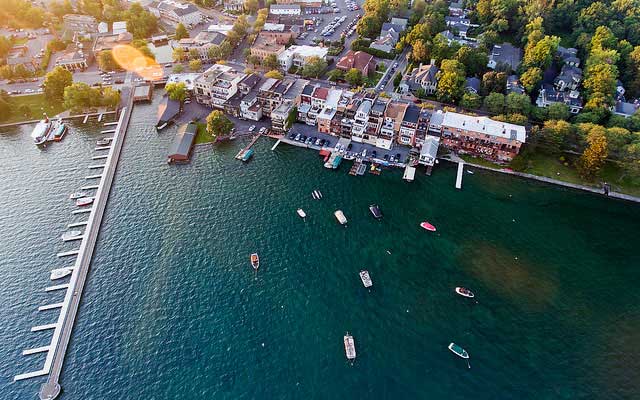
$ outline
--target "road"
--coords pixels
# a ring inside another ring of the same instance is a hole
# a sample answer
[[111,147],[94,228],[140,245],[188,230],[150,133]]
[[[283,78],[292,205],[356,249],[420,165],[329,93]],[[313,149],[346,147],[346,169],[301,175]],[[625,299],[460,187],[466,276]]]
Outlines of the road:
[[[376,87],[376,91],[385,91],[390,93],[394,91],[393,81],[396,74],[402,74],[406,68],[408,61],[407,56],[409,52],[409,48],[408,47],[399,55],[392,61],[387,64],[389,67],[385,72],[385,75],[381,78]],[[394,63],[398,63],[398,67],[397,67],[392,71],[391,67]]]

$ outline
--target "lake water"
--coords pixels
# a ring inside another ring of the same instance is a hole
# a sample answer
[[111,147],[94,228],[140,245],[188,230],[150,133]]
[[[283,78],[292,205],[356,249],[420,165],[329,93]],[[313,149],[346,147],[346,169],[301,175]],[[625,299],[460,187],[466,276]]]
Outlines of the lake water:
[[[326,170],[315,152],[282,145],[271,152],[272,139],[259,140],[253,160],[246,164],[233,159],[242,143],[197,148],[190,165],[166,165],[166,155],[176,127],[155,133],[155,104],[135,107],[62,374],[63,399],[579,399],[640,399],[640,293],[632,286],[640,281],[640,208],[636,205],[482,171],[464,175],[463,191],[454,189],[455,166],[442,163],[430,178],[420,173],[412,184],[401,181],[401,170],[384,170],[381,176],[349,177],[347,162],[336,171]],[[26,127],[0,134],[0,240],[1,306],[0,311],[0,399],[35,399],[43,378],[12,382],[13,375],[41,368],[45,355],[22,356],[20,351],[49,343],[51,332],[29,332],[31,326],[55,321],[57,311],[37,312],[37,306],[62,300],[63,293],[45,293],[50,270],[71,264],[55,257],[57,252],[74,248],[59,238],[68,223],[80,220],[67,196],[84,183],[101,126],[77,123],[65,139],[42,151],[33,146]],[[346,330],[354,335],[358,357],[352,365],[346,361],[342,340]],[[471,369],[446,349],[452,340],[470,352]],[[368,269],[375,285],[369,291],[362,286],[357,272]],[[477,303],[454,294],[456,285],[474,290]],[[248,260],[251,252],[260,253],[261,269],[254,274]],[[338,225],[332,212],[341,208],[350,222],[347,228]],[[379,203],[385,218],[374,221],[367,208]],[[425,219],[439,229],[430,234],[417,226]],[[315,202],[309,193],[320,188],[325,198]],[[306,223],[295,214],[299,206],[307,213]]]

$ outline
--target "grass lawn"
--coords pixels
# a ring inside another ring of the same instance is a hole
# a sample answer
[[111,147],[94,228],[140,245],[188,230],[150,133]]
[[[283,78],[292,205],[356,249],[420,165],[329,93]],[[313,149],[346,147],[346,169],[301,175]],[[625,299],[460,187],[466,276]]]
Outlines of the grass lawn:
[[368,87],[375,87],[380,80],[384,74],[383,72],[376,71],[371,78],[367,77],[366,79],[365,77],[365,86]]
[[18,38],[17,38],[13,40],[13,44],[14,46],[26,44],[27,43],[29,39],[25,36],[26,37]]
[[195,144],[197,144],[208,143],[213,142],[213,137],[207,132],[205,123],[198,122],[197,125],[197,134],[195,140]]
[[464,154],[466,155],[459,155],[463,160],[469,163],[471,163],[494,169],[500,169],[505,167],[503,166],[484,159]]
[[[3,123],[13,123],[28,120],[41,119],[45,111],[50,118],[66,110],[65,109],[60,101],[49,101],[45,99],[44,94],[34,94],[36,95],[12,96],[10,99],[11,108],[13,111],[11,116],[6,120],[0,122]],[[29,113],[25,115],[20,112],[24,105],[29,108]]]

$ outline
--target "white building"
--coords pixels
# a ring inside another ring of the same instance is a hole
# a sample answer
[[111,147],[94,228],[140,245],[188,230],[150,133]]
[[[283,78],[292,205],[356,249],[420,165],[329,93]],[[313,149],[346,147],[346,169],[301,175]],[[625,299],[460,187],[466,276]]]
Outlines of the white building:
[[328,52],[328,49],[323,47],[303,45],[298,46],[294,44],[284,51],[278,56],[278,60],[282,69],[285,71],[289,70],[292,66],[301,67],[306,63],[308,59],[314,56],[320,57],[322,59],[326,60],[326,56]]
[[215,64],[197,78],[195,82],[195,90],[197,102],[206,105],[210,107],[223,109],[225,102],[235,95],[238,91],[238,83],[247,75],[240,73],[225,65]]
[[233,29],[233,25],[221,24],[210,24],[207,30],[209,32],[217,32],[226,35]]
[[126,21],[117,21],[112,23],[112,32],[115,36],[115,34],[119,34],[127,32],[127,25]]
[[438,137],[427,135],[425,138],[420,151],[419,160],[419,164],[430,166],[434,166],[438,150],[440,140]]
[[262,118],[263,114],[262,108],[257,99],[257,92],[251,92],[243,98],[240,104],[240,113],[241,117],[250,120],[254,121],[258,121]]
[[197,7],[190,3],[182,3],[171,0],[163,0],[161,1],[154,1],[149,6],[149,11],[164,22],[174,26],[181,23],[187,27],[195,26],[201,22],[204,17]]
[[277,15],[301,15],[301,9],[300,5],[294,4],[272,4],[270,7],[270,14]]
[[370,112],[371,111],[372,103],[370,99],[365,99],[360,105],[355,114],[352,129],[352,140],[356,142],[363,142],[363,138],[365,134]]

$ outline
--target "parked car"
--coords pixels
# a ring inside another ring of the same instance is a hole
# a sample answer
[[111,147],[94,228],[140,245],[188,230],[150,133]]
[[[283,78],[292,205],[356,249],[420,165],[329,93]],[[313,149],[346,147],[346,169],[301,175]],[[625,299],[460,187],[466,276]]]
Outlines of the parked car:
[[252,125],[248,128],[249,132],[253,132],[254,131],[256,127],[255,125]]
[[297,134],[295,137],[295,141],[299,141],[301,137],[301,134]]
[[295,137],[295,133],[291,133],[289,136],[290,141],[291,140],[294,140],[296,136]]

